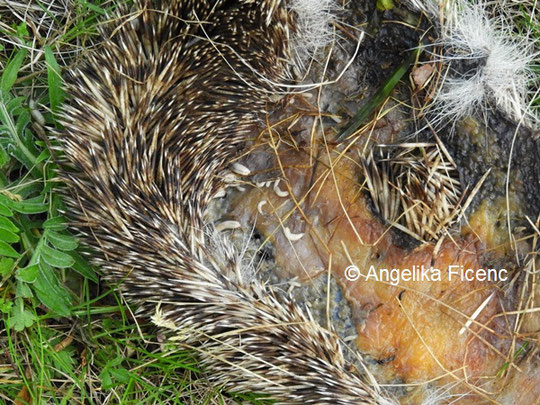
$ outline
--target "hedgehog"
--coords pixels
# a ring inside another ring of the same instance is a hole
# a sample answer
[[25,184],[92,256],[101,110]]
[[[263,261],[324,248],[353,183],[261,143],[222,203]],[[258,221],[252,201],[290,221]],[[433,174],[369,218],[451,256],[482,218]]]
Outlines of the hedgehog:
[[283,0],[207,0],[135,1],[131,8],[122,8],[110,23],[100,28],[103,41],[72,68],[64,79],[68,97],[61,114],[62,131],[57,134],[62,155],[60,175],[65,184],[66,213],[72,226],[92,252],[92,260],[100,268],[104,279],[117,283],[125,297],[138,307],[137,317],[153,320],[176,344],[196,351],[213,384],[231,391],[263,393],[280,403],[325,404],[391,404],[366,370],[359,371],[344,360],[342,343],[334,332],[318,324],[307,310],[287,296],[256,280],[247,280],[244,265],[230,243],[207,222],[205,213],[211,199],[223,185],[222,180],[232,159],[242,147],[251,128],[277,93],[293,78],[294,60],[290,44],[298,28],[295,14]]

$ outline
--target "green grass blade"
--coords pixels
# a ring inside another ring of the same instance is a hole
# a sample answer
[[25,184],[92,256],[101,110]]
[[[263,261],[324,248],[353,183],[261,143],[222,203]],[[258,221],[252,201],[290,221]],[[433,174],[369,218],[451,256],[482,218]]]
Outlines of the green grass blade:
[[412,52],[398,68],[393,73],[376,93],[364,104],[350,121],[350,123],[345,130],[338,135],[337,140],[341,141],[346,139],[358,130],[373,113],[384,102],[415,60],[419,51],[417,50]]
[[48,82],[49,92],[50,106],[53,113],[57,113],[60,106],[64,98],[64,92],[62,88],[62,80],[59,66],[50,47],[47,44],[44,48],[45,54],[45,59],[47,64]]
[[0,81],[0,89],[3,96],[7,95],[13,86],[17,78],[18,74],[23,62],[27,52],[26,49],[20,49],[17,53],[13,59],[9,63],[2,74]]

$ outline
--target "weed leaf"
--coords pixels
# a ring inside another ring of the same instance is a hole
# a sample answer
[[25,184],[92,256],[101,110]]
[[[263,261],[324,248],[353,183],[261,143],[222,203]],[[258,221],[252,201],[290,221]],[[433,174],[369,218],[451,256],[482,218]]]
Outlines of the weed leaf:
[[77,240],[72,236],[59,233],[51,230],[47,230],[46,235],[47,240],[55,247],[60,250],[65,251],[69,251],[73,250],[77,248],[78,244]]
[[53,269],[45,263],[41,262],[39,264],[39,273],[33,285],[37,296],[42,303],[59,315],[64,316],[69,316],[70,312],[71,302],[70,298],[66,290],[60,286],[60,283]]
[[19,232],[19,228],[10,220],[8,218],[2,217],[0,215],[0,229],[5,229],[14,232]]
[[0,259],[0,276],[4,277],[6,275],[13,269],[14,259],[4,257]]
[[59,268],[68,268],[72,266],[75,261],[71,256],[67,254],[51,248],[45,245],[42,245],[40,253],[41,253],[41,257],[48,265]]
[[27,283],[34,283],[37,278],[39,274],[39,266],[37,265],[32,265],[18,270],[17,275],[17,279],[18,279]]
[[0,241],[0,256],[10,257],[14,258],[18,258],[22,256],[21,255],[7,243],[3,241]]
[[35,315],[24,308],[23,300],[20,298],[18,298],[15,305],[12,309],[12,313],[9,319],[9,326],[14,328],[13,329],[19,332],[23,330],[24,328],[32,326],[32,325],[36,319]]
[[[2,201],[7,205],[13,210],[23,214],[36,214],[46,212],[48,209],[48,204],[43,204],[43,196],[39,196],[33,198],[22,201],[16,201],[5,199]],[[1,201],[1,195],[0,198]]]
[[43,228],[49,230],[63,230],[67,228],[67,225],[65,224],[66,220],[64,217],[60,216],[56,216],[48,219],[43,223]]
[[98,277],[93,269],[88,263],[79,253],[73,251],[68,254],[73,258],[75,262],[72,266],[73,269],[83,276],[91,280],[96,283],[98,282]]
[[18,242],[20,238],[19,237],[18,235],[8,230],[4,229],[0,229],[0,241],[3,241],[9,243],[14,243]]
[[13,215],[13,212],[5,205],[1,203],[0,204],[0,215],[4,216],[8,216],[9,217]]

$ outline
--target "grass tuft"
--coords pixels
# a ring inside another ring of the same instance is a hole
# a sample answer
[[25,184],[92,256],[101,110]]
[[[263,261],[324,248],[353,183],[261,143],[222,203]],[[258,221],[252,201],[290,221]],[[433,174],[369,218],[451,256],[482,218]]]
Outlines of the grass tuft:
[[[96,271],[87,259],[89,255],[70,232],[62,213],[61,185],[56,178],[57,165],[51,151],[56,145],[51,133],[59,126],[55,118],[65,97],[62,85],[62,72],[96,44],[98,26],[122,2],[73,0],[36,0],[32,1],[0,3],[0,386],[0,404],[183,404],[187,403],[220,404],[235,402],[232,397],[210,388],[191,351],[150,342],[160,341],[160,336],[150,335],[155,329],[148,325],[137,325],[129,308],[113,288],[101,292]],[[143,337],[140,330],[150,333]]]

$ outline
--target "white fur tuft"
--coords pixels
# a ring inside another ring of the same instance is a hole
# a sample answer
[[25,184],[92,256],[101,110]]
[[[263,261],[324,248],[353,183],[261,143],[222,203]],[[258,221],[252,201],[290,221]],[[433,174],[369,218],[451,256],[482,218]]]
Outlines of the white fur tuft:
[[457,382],[452,382],[445,385],[435,388],[426,388],[426,395],[421,404],[422,405],[436,405],[451,404],[456,403],[463,399],[467,397],[470,393],[453,394],[452,390],[460,384]]
[[411,5],[427,14],[435,21],[440,21],[440,40],[435,44],[443,46],[443,54],[437,57],[448,68],[441,86],[436,93],[434,108],[435,124],[442,125],[449,123],[454,124],[457,120],[478,113],[486,112],[490,107],[495,107],[511,119],[524,123],[534,128],[538,126],[539,118],[531,109],[529,103],[538,87],[532,67],[539,55],[534,46],[534,39],[527,34],[519,34],[515,31],[511,17],[506,15],[505,3],[497,3],[497,8],[488,9],[488,3],[484,1],[472,4],[465,0],[457,0],[449,4],[445,2],[439,3],[441,10],[435,11],[436,0],[411,0]]
[[305,70],[305,66],[313,59],[317,52],[331,43],[334,37],[333,25],[336,13],[339,8],[334,0],[289,0],[288,9],[296,14],[298,30],[293,36],[292,41],[292,48],[299,66],[301,70]]

